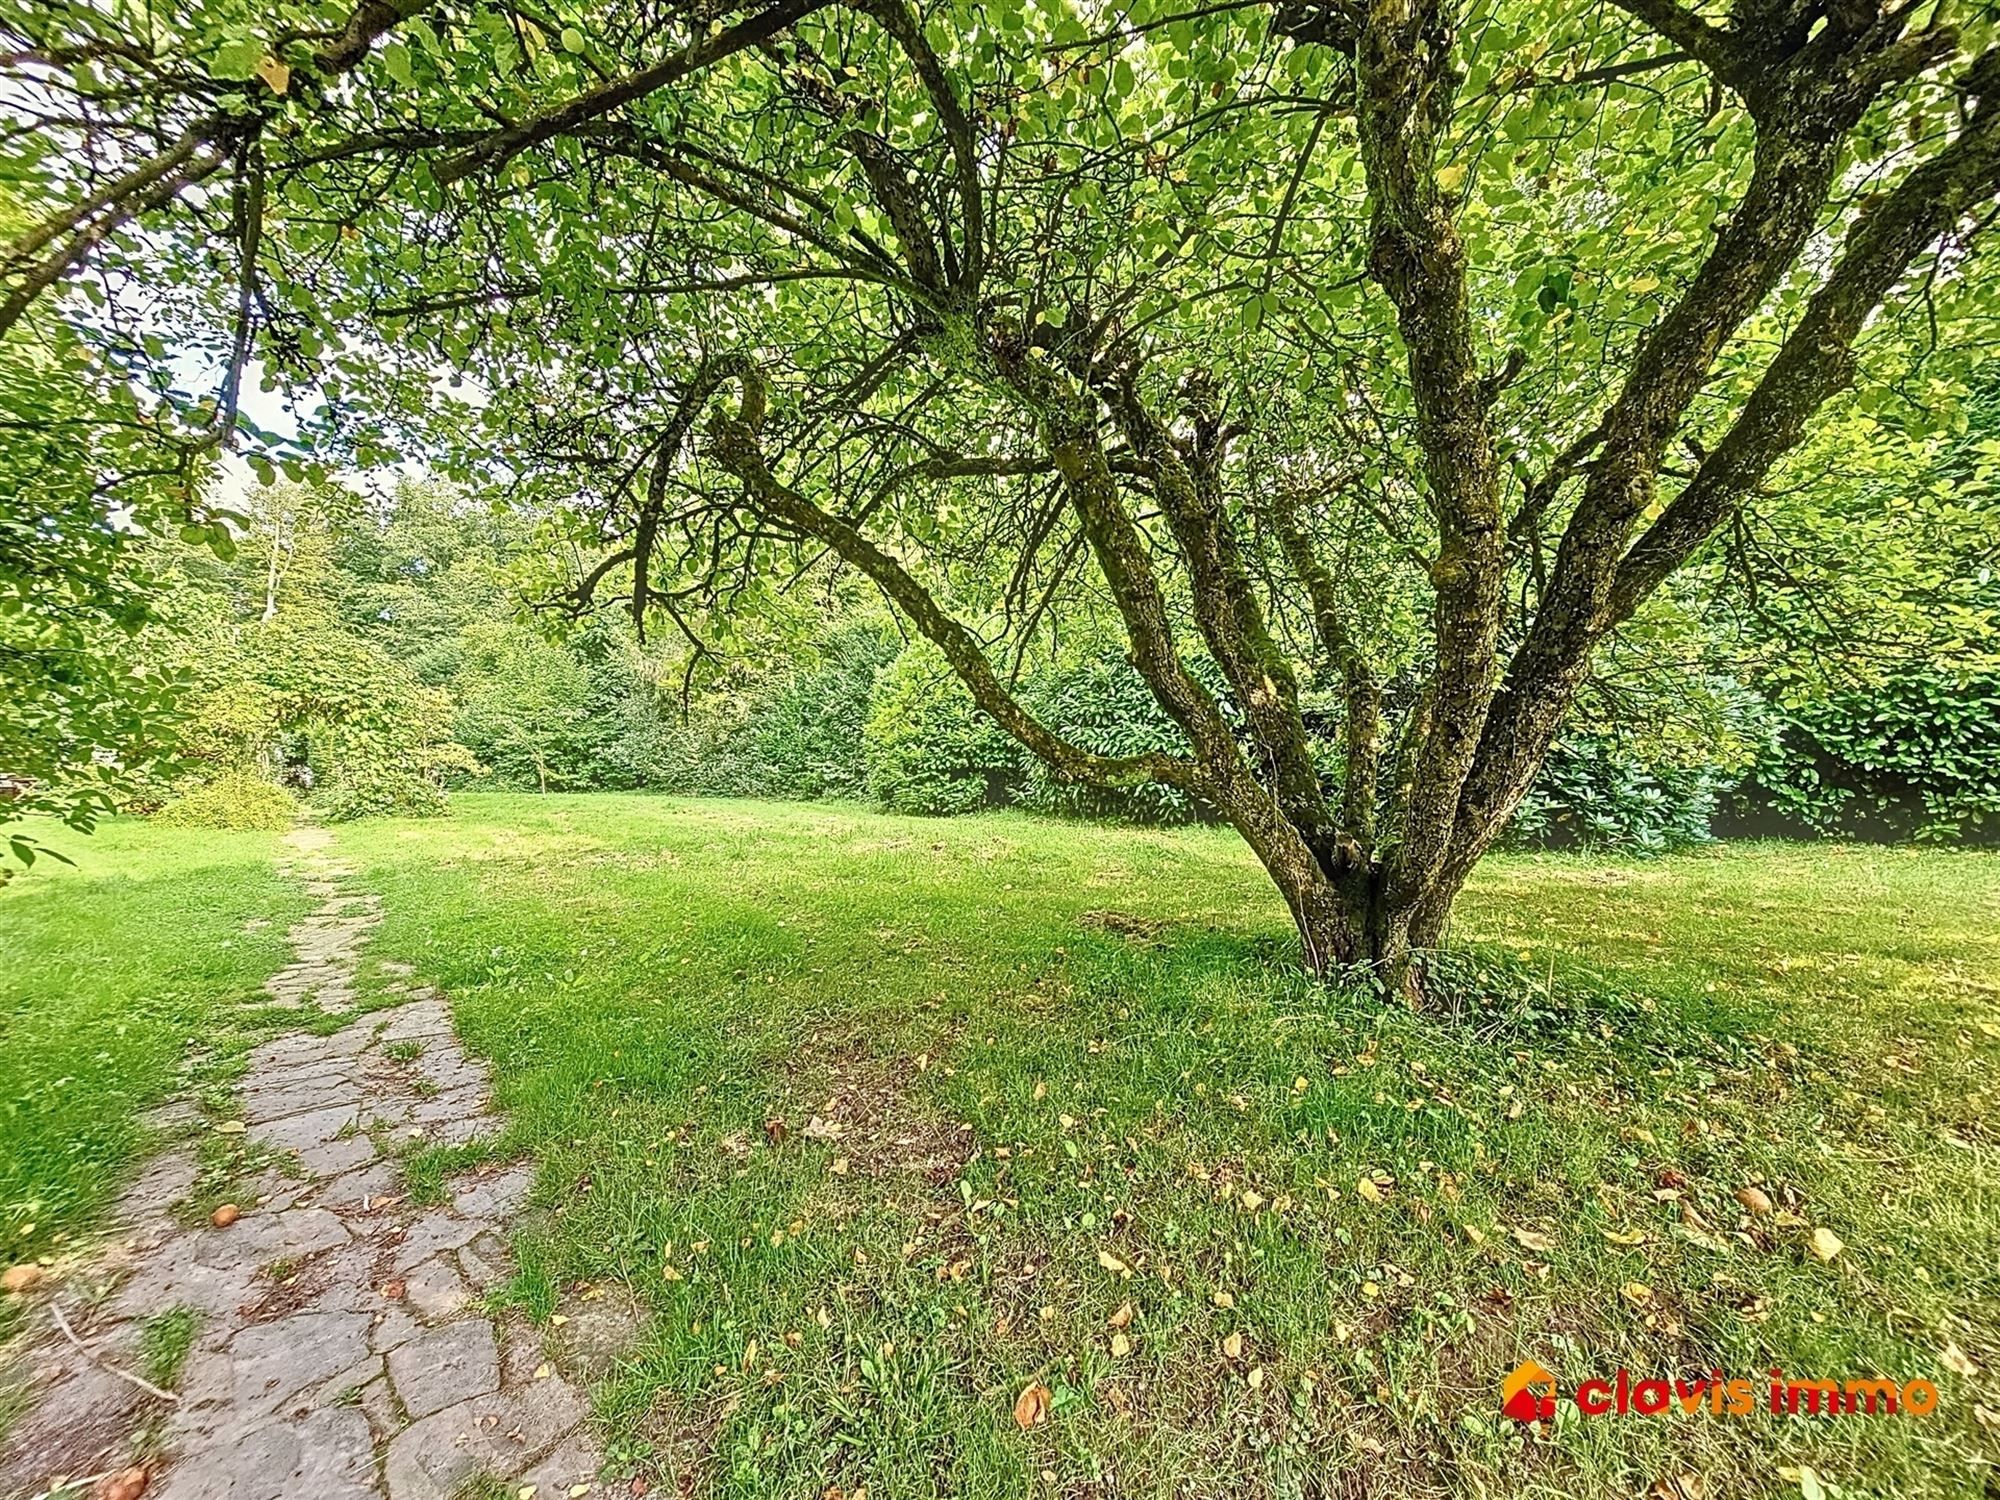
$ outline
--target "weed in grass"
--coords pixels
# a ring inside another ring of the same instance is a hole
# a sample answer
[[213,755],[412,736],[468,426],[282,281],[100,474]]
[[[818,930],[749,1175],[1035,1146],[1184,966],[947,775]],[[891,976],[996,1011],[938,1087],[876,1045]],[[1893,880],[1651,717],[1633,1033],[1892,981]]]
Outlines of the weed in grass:
[[421,1039],[400,1039],[386,1044],[383,1049],[385,1055],[392,1060],[405,1063],[414,1062],[424,1054],[425,1044]]
[[146,1380],[163,1389],[174,1389],[199,1326],[200,1314],[195,1308],[180,1304],[153,1315],[142,1327],[139,1340],[140,1371]]

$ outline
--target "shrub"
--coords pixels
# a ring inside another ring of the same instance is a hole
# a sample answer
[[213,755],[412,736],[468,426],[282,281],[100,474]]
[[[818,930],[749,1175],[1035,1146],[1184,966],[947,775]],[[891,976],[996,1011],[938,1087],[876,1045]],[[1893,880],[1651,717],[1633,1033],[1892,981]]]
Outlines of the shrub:
[[168,802],[157,815],[161,822],[170,826],[238,830],[281,830],[291,827],[299,817],[300,805],[293,793],[248,770],[228,770],[201,785],[193,786]]
[[[1084,748],[1105,755],[1124,756],[1153,751],[1185,753],[1185,741],[1136,670],[1117,656],[1105,653],[1049,669],[1031,682],[1024,696],[1031,711],[1059,735]],[[1061,780],[1040,758],[1027,755],[1018,801],[1034,810],[1072,816],[1121,818],[1144,822],[1173,823],[1192,820],[1198,812],[1191,800],[1177,789],[1149,783],[1123,788],[1107,788]]]
[[896,811],[937,815],[963,813],[1006,803],[1021,782],[1025,752],[981,710],[933,648],[922,646],[906,651],[879,677],[864,735],[868,790],[882,805]]
[[1758,803],[1816,833],[1881,840],[2000,842],[2000,674],[1953,674],[1923,667],[1898,673],[1871,690],[1827,697],[1787,711],[1778,741],[1760,762],[1741,802],[1752,807]]
[[787,676],[752,705],[748,723],[754,727],[755,759],[761,770],[755,789],[756,794],[817,798],[859,796],[868,789],[868,769],[864,742],[877,676],[897,651],[893,635],[865,622],[837,632],[825,645],[816,663]]
[[314,796],[315,809],[329,822],[343,822],[373,816],[429,817],[442,815],[449,809],[446,793],[435,782],[423,776],[395,769],[384,769],[361,775],[336,777]]
[[1652,764],[1614,736],[1588,733],[1567,738],[1553,749],[1516,814],[1507,836],[1510,843],[1535,847],[1601,849],[1654,855],[1711,840],[1710,822],[1722,793],[1735,781],[1737,773],[1720,765]]

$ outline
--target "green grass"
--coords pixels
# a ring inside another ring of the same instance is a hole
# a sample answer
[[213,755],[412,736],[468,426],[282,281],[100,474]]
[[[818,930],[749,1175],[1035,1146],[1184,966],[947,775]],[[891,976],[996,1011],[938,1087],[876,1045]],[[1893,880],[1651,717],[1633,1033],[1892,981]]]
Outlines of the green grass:
[[87,839],[64,830],[37,827],[36,837],[78,861],[73,869],[48,858],[0,890],[0,1228],[0,1263],[58,1253],[115,1198],[136,1160],[156,1137],[142,1117],[162,1100],[225,1082],[256,1029],[263,981],[289,958],[286,930],[310,903],[274,870],[274,834],[179,832],[121,820]]
[[[449,822],[364,824],[340,834],[388,909],[375,949],[446,989],[470,1048],[496,1062],[509,1150],[533,1153],[541,1170],[513,1298],[545,1317],[584,1286],[626,1282],[652,1315],[628,1368],[599,1391],[617,1461],[703,1495],[780,1496],[865,1487],[870,1498],[1019,1495],[1630,1494],[1690,1474],[1712,1495],[1801,1492],[1801,1464],[1850,1495],[1982,1495],[1994,1481],[1992,1366],[2000,1362],[1993,1118],[2000,861],[1985,855],[1745,846],[1651,863],[1522,856],[1492,860],[1460,910],[1455,1011],[1415,1017],[1299,978],[1278,900],[1227,833],[1101,829],[1001,815],[933,823],[830,808],[651,799],[475,796]],[[1500,1377],[1531,1355],[1570,1381],[1611,1371],[1931,1377],[1945,1397],[1930,1419],[1574,1419],[1533,1438],[1496,1419]],[[1024,1435],[1011,1412],[1031,1382],[1050,1388],[1053,1416]],[[1731,1194],[1756,1183],[1779,1211],[1752,1221]],[[1806,1251],[1818,1226],[1849,1246],[1830,1266]],[[1944,1367],[1948,1344],[1982,1367],[1972,1381]],[[464,1153],[416,1164],[434,1179]]]
[[141,1375],[154,1385],[168,1390],[176,1385],[199,1326],[200,1315],[196,1309],[183,1305],[166,1309],[152,1316],[142,1328],[140,1336]]
[[[529,1153],[539,1169],[510,1298],[538,1317],[576,1314],[591,1290],[623,1283],[649,1315],[627,1365],[596,1392],[614,1462],[666,1493],[776,1498],[865,1489],[871,1500],[1020,1496],[1634,1495],[1694,1475],[1706,1494],[1977,1495],[1996,1484],[2000,1307],[1995,1114],[2000,1017],[2000,858],[1944,853],[1745,845],[1649,863],[1510,855],[1484,867],[1453,934],[1451,1006],[1420,1017],[1301,979],[1280,904],[1235,839],[1221,831],[1104,829],[1003,815],[934,822],[834,808],[639,798],[472,795],[449,820],[345,825],[336,837],[386,905],[368,960],[400,960],[447,993],[469,1048],[494,1061],[505,1139],[411,1161],[420,1192],[471,1160]],[[1931,1418],[1566,1418],[1534,1436],[1497,1419],[1499,1380],[1530,1355],[1571,1383],[1606,1372],[1926,1376],[1944,1393]],[[185,874],[192,836],[120,825],[106,847],[181,920],[107,941],[137,973],[147,943],[171,951],[249,871]],[[106,867],[48,884],[39,922],[79,933]],[[1012,1410],[1030,1383],[1049,1388],[1051,1417],[1024,1434]],[[1778,1211],[1752,1220],[1731,1195],[1755,1183]],[[1821,1226],[1848,1246],[1830,1265],[1807,1252]],[[21,889],[0,899],[0,933],[21,932]],[[41,1076],[8,1035],[0,1066]]]

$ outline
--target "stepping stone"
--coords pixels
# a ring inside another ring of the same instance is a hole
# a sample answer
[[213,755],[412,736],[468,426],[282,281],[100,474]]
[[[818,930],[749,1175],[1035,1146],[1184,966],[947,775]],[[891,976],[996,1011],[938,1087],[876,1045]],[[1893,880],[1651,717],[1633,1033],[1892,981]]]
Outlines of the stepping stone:
[[295,1397],[356,1369],[371,1358],[367,1343],[369,1317],[360,1313],[309,1312],[242,1329],[221,1352],[202,1351],[190,1359],[182,1384],[182,1416],[175,1421],[206,1432],[240,1433],[279,1413]]
[[332,1142],[358,1127],[358,1110],[354,1104],[337,1104],[331,1107],[323,1108],[258,1125],[255,1132],[258,1139],[278,1150],[299,1150]]
[[613,1373],[624,1362],[637,1338],[644,1316],[635,1300],[624,1286],[613,1284],[564,1299],[562,1309],[569,1320],[555,1331],[555,1350],[567,1371],[588,1381],[595,1381]]
[[374,1443],[367,1416],[356,1405],[319,1410],[296,1422],[265,1424],[222,1445],[182,1455],[151,1494],[158,1500],[329,1500],[376,1500]]
[[321,1208],[304,1208],[269,1214],[252,1212],[229,1228],[197,1231],[195,1257],[199,1263],[217,1269],[258,1268],[280,1259],[297,1259],[347,1243],[352,1236],[337,1215]]
[[453,1251],[469,1243],[490,1226],[482,1221],[465,1218],[445,1210],[429,1210],[413,1221],[400,1242],[394,1248],[393,1267],[399,1274],[406,1273],[441,1251]]
[[409,1271],[405,1279],[405,1298],[413,1310],[426,1322],[437,1323],[453,1317],[466,1308],[471,1301],[471,1293],[458,1271],[446,1255],[432,1256]]
[[412,1417],[418,1419],[496,1392],[500,1384],[498,1353],[491,1324],[481,1317],[466,1317],[430,1331],[392,1351],[388,1357],[390,1377],[399,1398]]
[[483,1293],[506,1280],[511,1273],[512,1257],[508,1243],[498,1234],[488,1229],[458,1250],[458,1261],[468,1283],[475,1290]]
[[579,1394],[559,1377],[552,1376],[510,1391],[482,1397],[446,1409],[420,1420],[391,1441],[385,1466],[389,1500],[455,1500],[467,1480],[483,1471],[507,1481],[519,1475],[583,1420],[587,1407]]
[[457,1209],[466,1215],[505,1222],[517,1216],[525,1205],[534,1179],[534,1167],[522,1164],[491,1173],[456,1178],[449,1183]]
[[595,1446],[578,1433],[572,1433],[547,1457],[519,1477],[516,1494],[525,1494],[530,1485],[535,1500],[569,1500],[583,1486],[582,1494],[593,1497],[610,1496],[614,1491],[596,1480],[603,1459]]

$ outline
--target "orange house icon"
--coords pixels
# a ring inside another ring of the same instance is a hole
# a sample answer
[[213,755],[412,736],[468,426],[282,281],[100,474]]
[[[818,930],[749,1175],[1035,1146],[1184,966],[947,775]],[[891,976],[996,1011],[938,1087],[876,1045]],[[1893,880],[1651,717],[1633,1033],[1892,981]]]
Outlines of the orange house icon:
[[1553,1419],[1555,1412],[1555,1376],[1533,1360],[1525,1360],[1504,1380],[1501,1389],[1503,1414],[1525,1423]]

